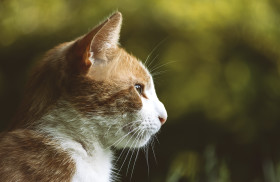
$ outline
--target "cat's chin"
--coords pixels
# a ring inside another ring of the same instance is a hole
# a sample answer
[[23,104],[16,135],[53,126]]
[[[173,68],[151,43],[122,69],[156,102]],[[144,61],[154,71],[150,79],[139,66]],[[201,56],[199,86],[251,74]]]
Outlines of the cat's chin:
[[145,146],[148,142],[150,140],[151,136],[150,134],[143,134],[139,137],[138,135],[138,137],[134,137],[135,143],[134,141],[134,145],[133,143],[127,148],[137,148]]
[[129,148],[139,148],[145,146],[149,141],[152,136],[151,134],[144,134],[142,133],[141,137],[140,134],[134,135],[132,134],[128,134],[128,136],[120,142],[117,142],[117,144],[112,146],[118,149]]

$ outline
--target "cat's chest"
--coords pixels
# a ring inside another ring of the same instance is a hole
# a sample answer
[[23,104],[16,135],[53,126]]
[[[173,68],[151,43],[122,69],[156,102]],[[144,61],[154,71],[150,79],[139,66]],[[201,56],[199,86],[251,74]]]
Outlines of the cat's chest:
[[100,182],[109,182],[110,180],[111,166],[111,156],[109,155],[103,154],[105,155],[98,155],[94,157],[89,157],[85,158],[80,156],[73,156],[74,161],[75,159],[76,167],[76,171],[72,179],[73,182],[93,182],[91,181]]
[[112,152],[108,149],[104,149],[97,144],[93,146],[94,150],[91,151],[90,154],[87,152],[85,150],[79,143],[68,141],[66,145],[64,144],[63,148],[70,152],[71,158],[74,160],[76,169],[72,179],[73,182],[108,182],[110,181],[112,164]]

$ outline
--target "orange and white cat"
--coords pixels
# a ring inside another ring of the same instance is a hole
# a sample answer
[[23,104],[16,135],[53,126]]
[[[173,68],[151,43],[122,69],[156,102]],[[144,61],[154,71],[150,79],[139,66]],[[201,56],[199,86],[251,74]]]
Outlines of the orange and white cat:
[[49,51],[34,72],[28,84],[23,102],[12,130],[3,134],[0,140],[0,178],[3,182],[7,181],[16,182],[27,181],[60,182],[65,181],[88,182],[108,182],[114,180],[111,173],[113,154],[110,148],[138,148],[146,145],[152,136],[159,131],[160,127],[167,120],[167,113],[163,105],[157,98],[152,77],[150,73],[140,61],[118,46],[119,35],[122,21],[122,14],[117,12],[85,35],[73,41],[62,44]]

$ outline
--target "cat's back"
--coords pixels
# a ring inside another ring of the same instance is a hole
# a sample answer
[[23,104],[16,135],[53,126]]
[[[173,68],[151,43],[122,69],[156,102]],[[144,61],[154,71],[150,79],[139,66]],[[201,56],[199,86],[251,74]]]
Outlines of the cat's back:
[[75,171],[75,164],[70,157],[66,152],[59,148],[56,142],[34,131],[30,130],[15,130],[15,131],[3,134],[0,139],[0,177],[1,181],[44,181],[70,181]]

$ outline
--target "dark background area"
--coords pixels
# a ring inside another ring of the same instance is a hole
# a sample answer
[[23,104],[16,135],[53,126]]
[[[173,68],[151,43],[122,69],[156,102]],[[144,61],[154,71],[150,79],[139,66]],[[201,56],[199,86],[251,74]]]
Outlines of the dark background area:
[[[120,172],[121,181],[152,182],[280,182],[280,68],[280,2],[276,0],[175,0],[171,1],[161,0],[144,0],[140,1],[122,0],[87,0],[83,1],[73,0],[0,0],[0,100],[1,106],[0,127],[2,131],[8,125],[16,110],[22,97],[24,85],[32,67],[43,56],[44,52],[60,43],[71,40],[85,33],[117,9],[122,12],[124,19],[120,42],[122,46],[144,61],[150,53],[151,69],[155,69],[155,80],[158,96],[165,105],[169,116],[168,120],[153,142],[155,158],[150,144],[148,154],[141,148],[132,174],[136,151],[132,157],[129,153]],[[126,155],[125,151],[115,168],[120,169]],[[122,151],[118,151],[117,159]]]

